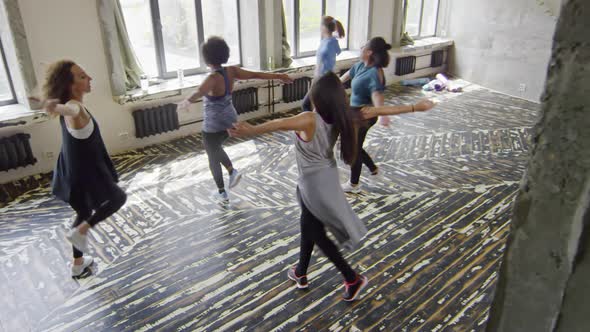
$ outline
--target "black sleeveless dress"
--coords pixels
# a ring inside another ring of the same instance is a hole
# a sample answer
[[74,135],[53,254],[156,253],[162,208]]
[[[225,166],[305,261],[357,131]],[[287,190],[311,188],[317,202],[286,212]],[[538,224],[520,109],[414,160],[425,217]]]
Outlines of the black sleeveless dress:
[[94,125],[94,129],[91,135],[85,139],[77,139],[70,134],[67,128],[64,117],[60,115],[60,120],[62,135],[62,148],[54,171],[52,185],[52,193],[58,198],[69,203],[72,197],[79,196],[75,199],[86,201],[89,208],[95,209],[103,203],[113,197],[113,193],[119,190],[116,184],[119,180],[118,175],[109,156],[103,141],[98,124],[92,115],[88,112]]

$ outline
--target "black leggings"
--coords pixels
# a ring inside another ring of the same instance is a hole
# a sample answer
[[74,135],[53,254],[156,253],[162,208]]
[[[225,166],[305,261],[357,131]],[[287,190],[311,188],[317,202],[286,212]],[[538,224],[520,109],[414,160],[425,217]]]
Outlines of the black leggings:
[[[94,214],[92,214],[92,208],[91,208],[83,195],[72,196],[70,202],[71,207],[76,211],[76,219],[72,226],[72,228],[76,227],[85,221],[92,227],[111,216],[121,208],[126,203],[127,196],[123,190],[116,185],[114,185],[112,198],[104,202],[95,210]],[[82,257],[83,253],[73,246],[73,257],[78,258]]]
[[222,145],[229,135],[225,130],[221,132],[210,133],[202,132],[203,141],[209,162],[209,167],[218,189],[223,191],[224,187],[223,175],[221,165],[222,165],[229,171],[233,168],[232,163],[225,151],[223,149]]
[[364,164],[368,167],[371,172],[375,172],[377,169],[377,167],[369,154],[364,150],[363,145],[367,134],[370,128],[376,123],[376,119],[371,119],[373,120],[369,120],[368,124],[359,128],[358,135],[358,145],[359,149],[356,161],[351,167],[351,177],[350,182],[355,185],[359,183],[362,168],[362,164]]
[[315,243],[342,274],[347,282],[354,282],[356,279],[356,273],[349,265],[342,256],[336,246],[328,237],[323,223],[314,216],[307,208],[300,198],[302,210],[300,222],[301,222],[301,232],[300,255],[299,262],[295,273],[299,276],[306,275]]

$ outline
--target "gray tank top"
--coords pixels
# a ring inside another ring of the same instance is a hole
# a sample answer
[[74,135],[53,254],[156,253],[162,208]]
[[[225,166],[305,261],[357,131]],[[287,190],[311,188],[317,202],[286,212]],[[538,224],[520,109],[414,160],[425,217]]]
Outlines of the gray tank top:
[[299,174],[297,191],[300,202],[304,204],[314,216],[320,220],[324,225],[335,237],[341,246],[348,250],[356,247],[367,232],[366,227],[352,209],[346,198],[339,179],[339,173],[336,160],[334,156],[334,149],[338,136],[332,125],[325,122],[318,113],[313,112],[316,119],[316,126],[314,134],[310,141],[304,141],[295,133],[296,158]]
[[203,101],[203,123],[202,132],[213,133],[224,131],[232,127],[234,123],[236,123],[238,119],[238,115],[233,105],[232,96],[230,90],[230,83],[225,68],[221,68],[216,71],[223,76],[225,88],[225,95],[221,96],[204,96]]

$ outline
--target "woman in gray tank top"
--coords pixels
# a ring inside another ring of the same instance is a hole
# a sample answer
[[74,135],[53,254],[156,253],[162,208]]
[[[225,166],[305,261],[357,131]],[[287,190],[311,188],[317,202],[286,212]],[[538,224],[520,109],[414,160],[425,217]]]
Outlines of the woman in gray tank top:
[[237,124],[229,131],[231,136],[247,136],[282,130],[295,131],[294,138],[296,150],[296,157],[299,174],[297,194],[302,211],[301,216],[301,242],[299,264],[288,270],[288,277],[297,282],[297,288],[307,288],[307,270],[314,245],[318,246],[343,275],[345,280],[344,301],[353,301],[367,284],[368,279],[354,271],[341,255],[337,246],[327,236],[326,229],[332,233],[342,247],[351,248],[358,244],[367,231],[364,225],[351,208],[340,185],[338,169],[333,150],[338,137],[341,136],[341,157],[349,165],[353,163],[357,149],[355,127],[352,117],[353,113],[348,111],[348,101],[342,83],[334,73],[330,72],[319,78],[312,88],[311,98],[316,111],[302,113],[293,117],[274,120],[260,125],[254,126],[244,123]]
[[359,111],[349,111],[348,100],[341,82],[334,73],[329,72],[319,78],[312,88],[311,97],[315,112],[305,112],[292,117],[274,120],[266,123],[254,126],[247,123],[239,123],[229,130],[231,136],[249,136],[278,131],[295,131],[294,138],[299,175],[297,187],[297,195],[302,210],[300,222],[301,231],[300,255],[298,264],[288,270],[288,278],[296,282],[297,288],[308,288],[307,271],[314,245],[318,245],[322,251],[344,276],[345,291],[343,297],[344,301],[354,301],[367,284],[368,279],[354,271],[341,255],[337,247],[326,234],[326,229],[332,233],[342,248],[351,249],[358,245],[367,232],[365,226],[352,209],[339,182],[339,174],[333,150],[339,135],[341,140],[341,158],[349,165],[354,163],[357,151],[357,127],[361,119],[369,119],[384,115],[395,115],[403,113],[430,109],[433,104],[429,101],[422,101],[415,105],[405,106],[367,107]]
[[201,47],[201,52],[204,60],[210,68],[212,72],[200,86],[198,90],[179,104],[178,109],[188,111],[191,103],[196,103],[202,96],[203,100],[203,122],[202,133],[203,141],[209,162],[209,166],[218,190],[216,198],[225,202],[229,201],[229,197],[225,189],[222,170],[222,164],[229,174],[229,189],[237,185],[241,177],[240,173],[234,167],[222,145],[228,137],[227,130],[237,121],[238,115],[233,105],[232,96],[233,84],[235,80],[265,79],[269,80],[276,79],[288,83],[292,82],[288,75],[276,73],[251,72],[236,66],[221,66],[229,61],[230,49],[226,42],[221,37],[210,37]]

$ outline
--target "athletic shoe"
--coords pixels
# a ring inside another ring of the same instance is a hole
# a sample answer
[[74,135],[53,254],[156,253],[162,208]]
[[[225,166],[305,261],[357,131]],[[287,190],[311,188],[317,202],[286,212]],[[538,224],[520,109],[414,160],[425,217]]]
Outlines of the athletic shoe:
[[234,187],[238,184],[241,179],[242,176],[237,169],[233,169],[232,172],[229,177],[229,188],[233,188]]
[[89,268],[93,263],[93,258],[90,256],[84,256],[83,259],[83,264],[79,265],[72,265],[71,270],[72,279],[73,278],[78,279],[83,278],[88,276],[92,273],[91,272]]
[[344,192],[348,193],[352,193],[357,194],[361,192],[361,186],[357,184],[358,185],[354,186],[349,182],[346,183],[342,185]]
[[88,251],[88,240],[87,236],[80,233],[77,227],[71,229],[66,236],[67,240],[75,247],[79,250],[85,253],[86,252]]
[[288,278],[291,280],[296,282],[296,285],[298,289],[304,289],[308,288],[308,284],[307,277],[306,275],[301,276],[297,276],[296,273],[296,268],[294,265],[292,268],[288,270]]
[[374,176],[378,176],[380,172],[379,173],[379,168],[376,168],[375,170],[371,172],[371,175]]
[[350,283],[344,281],[345,291],[343,295],[343,300],[349,302],[353,301],[357,299],[361,291],[367,286],[368,282],[368,278],[361,275],[357,275],[356,281]]
[[221,193],[218,192],[213,195],[213,198],[218,201],[226,203],[227,202],[229,202],[229,197],[226,191],[225,191]]

